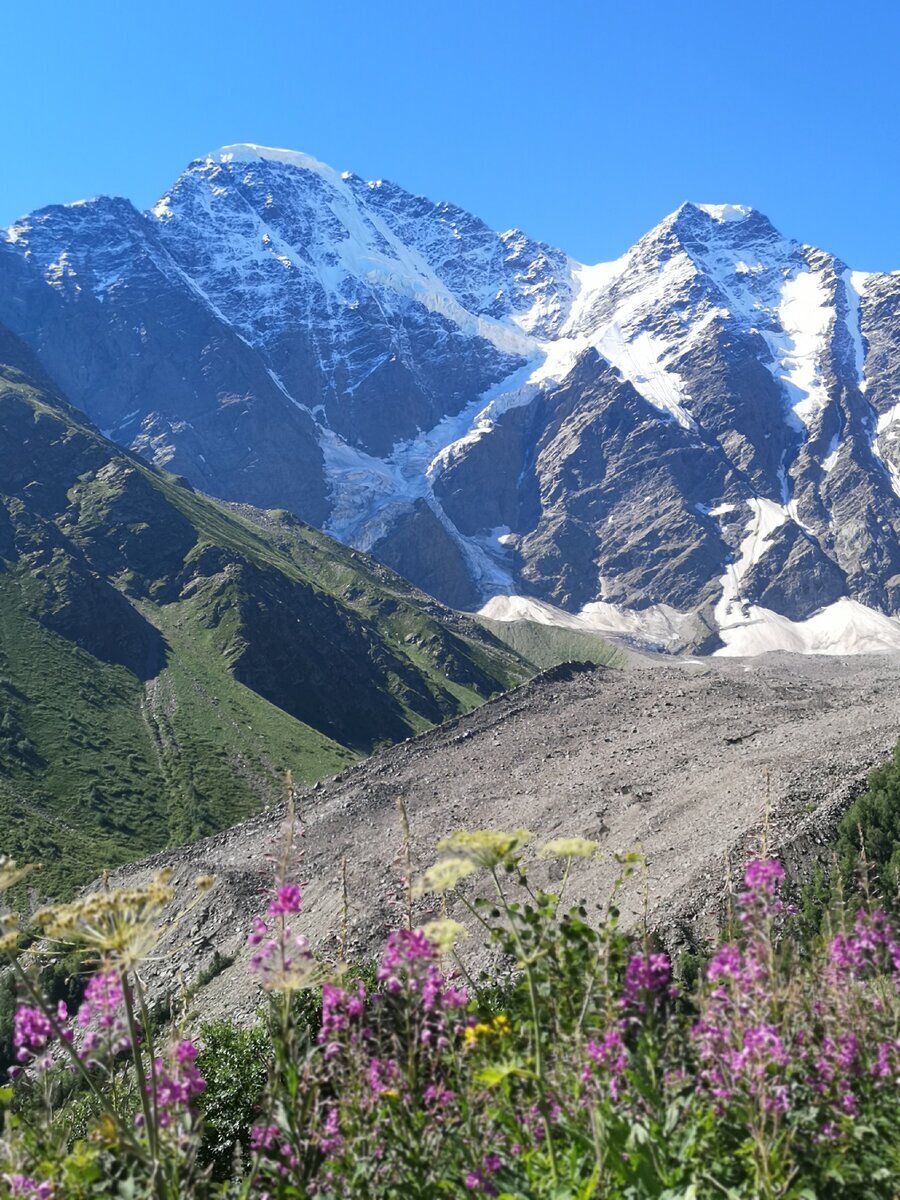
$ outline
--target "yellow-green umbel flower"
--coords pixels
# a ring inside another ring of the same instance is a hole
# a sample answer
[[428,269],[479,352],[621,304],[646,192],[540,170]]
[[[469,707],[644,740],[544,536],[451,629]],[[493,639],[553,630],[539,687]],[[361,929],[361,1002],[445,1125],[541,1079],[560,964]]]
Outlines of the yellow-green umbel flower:
[[438,849],[450,851],[469,860],[477,866],[488,869],[498,866],[527,845],[533,835],[527,830],[519,829],[509,832],[493,831],[487,830],[470,832],[461,830],[438,842]]
[[553,839],[542,846],[539,851],[540,857],[545,858],[587,858],[593,856],[599,847],[599,843],[579,836],[573,837],[562,837]]
[[108,967],[131,971],[152,953],[162,936],[171,926],[162,926],[160,918],[164,909],[174,899],[175,891],[169,885],[172,871],[163,871],[145,887],[116,889],[94,893],[69,903],[45,909],[35,915],[35,920],[41,927],[45,936],[66,946],[92,952]]
[[431,945],[442,955],[448,953],[458,941],[469,936],[469,932],[463,924],[451,918],[444,918],[431,921],[425,924],[422,930]]
[[448,857],[440,860],[427,870],[419,881],[414,885],[414,893],[418,895],[425,893],[442,893],[451,889],[464,878],[475,872],[476,866],[470,859],[462,857]]
[[34,869],[34,865],[17,866],[15,860],[6,856],[0,856],[0,893],[4,892],[28,876]]

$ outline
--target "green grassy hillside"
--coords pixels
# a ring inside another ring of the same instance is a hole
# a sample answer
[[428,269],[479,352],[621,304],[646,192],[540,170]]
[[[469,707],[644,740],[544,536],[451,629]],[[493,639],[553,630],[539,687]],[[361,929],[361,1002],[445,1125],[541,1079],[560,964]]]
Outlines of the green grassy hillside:
[[470,620],[443,608],[384,568],[282,513],[259,513],[216,503],[108,443],[57,395],[16,340],[0,328],[0,829],[0,850],[43,864],[41,891],[58,895],[110,865],[218,830],[277,798],[287,767],[305,782],[342,769],[359,757],[471,708],[531,674],[531,664]]
[[623,668],[626,664],[626,656],[598,634],[525,620],[499,621],[480,617],[479,621],[490,633],[538,668],[544,670],[565,662],[580,661],[616,668]]

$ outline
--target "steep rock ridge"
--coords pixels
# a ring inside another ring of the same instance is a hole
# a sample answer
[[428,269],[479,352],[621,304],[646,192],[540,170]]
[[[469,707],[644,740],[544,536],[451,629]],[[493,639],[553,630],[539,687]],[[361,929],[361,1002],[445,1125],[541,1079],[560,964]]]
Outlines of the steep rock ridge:
[[286,507],[355,547],[371,552],[441,599],[463,608],[581,623],[672,646],[690,645],[736,653],[781,646],[801,650],[900,645],[900,396],[900,275],[861,275],[827,253],[784,238],[764,215],[742,206],[684,204],[613,263],[585,266],[515,230],[498,234],[458,207],[417,197],[386,181],[367,182],[294,152],[241,145],[195,161],[148,214],[115,199],[44,210],[12,226],[0,248],[0,316],[28,340],[56,380],[111,436],[224,498]]
[[235,146],[222,151],[218,159],[194,163],[153,211],[163,246],[240,334],[261,350],[280,384],[350,444],[383,456],[394,444],[457,413],[467,401],[510,373],[520,341],[505,327],[466,310],[413,245],[402,242],[342,175],[306,156],[262,154]]
[[199,293],[160,243],[154,224],[123,200],[102,199],[45,209],[14,225],[0,251],[0,318],[32,347],[61,389],[111,438],[140,451],[155,464],[190,478],[200,489],[262,506],[286,506],[321,524],[328,510],[322,458],[312,418],[286,398],[254,351]]

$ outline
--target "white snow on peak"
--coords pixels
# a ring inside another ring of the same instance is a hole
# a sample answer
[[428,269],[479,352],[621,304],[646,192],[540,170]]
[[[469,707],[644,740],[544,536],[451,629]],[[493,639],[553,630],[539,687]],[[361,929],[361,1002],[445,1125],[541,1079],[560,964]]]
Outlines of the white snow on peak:
[[213,160],[224,164],[233,163],[248,163],[264,161],[275,162],[302,170],[311,171],[324,177],[340,181],[342,177],[335,169],[305,153],[288,149],[266,147],[254,144],[247,143],[230,145],[220,148],[215,154],[208,156]]
[[753,210],[750,206],[726,204],[696,204],[695,207],[709,216],[718,223],[725,223],[742,221],[752,214]]

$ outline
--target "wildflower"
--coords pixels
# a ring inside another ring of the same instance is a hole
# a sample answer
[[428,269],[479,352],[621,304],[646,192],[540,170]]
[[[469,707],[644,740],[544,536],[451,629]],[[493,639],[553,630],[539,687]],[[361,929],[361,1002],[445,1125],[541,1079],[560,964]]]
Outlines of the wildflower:
[[122,979],[116,971],[108,971],[93,975],[87,985],[83,1000],[76,1015],[76,1021],[81,1033],[77,1052],[89,1066],[98,1064],[102,1054],[112,1057],[131,1048],[131,1041],[124,1015],[124,989]]
[[439,955],[450,951],[458,940],[469,937],[469,932],[463,924],[450,918],[428,922],[421,930],[431,945],[435,947]]
[[511,856],[527,845],[533,835],[527,830],[519,829],[510,832],[488,831],[458,831],[438,843],[438,849],[454,852],[479,867],[490,869],[503,863]]
[[427,893],[443,893],[453,888],[464,878],[475,872],[476,866],[469,858],[459,857],[447,857],[440,860],[428,869],[420,880],[414,886],[414,893],[420,895]]
[[560,837],[544,844],[540,849],[539,853],[542,858],[589,858],[599,849],[599,843],[582,837]]
[[0,916],[0,954],[13,954],[17,948],[19,937],[19,914],[9,913]]
[[643,1014],[648,1011],[648,997],[661,995],[668,986],[671,974],[671,965],[668,956],[662,952],[648,955],[638,953],[632,956],[626,968],[623,993],[619,1001],[621,1007]]
[[159,919],[162,911],[174,898],[174,891],[168,884],[172,871],[163,871],[146,887],[113,890],[90,894],[71,903],[44,910],[35,915],[36,922],[42,926],[46,936],[68,945],[84,948],[95,953],[107,964],[123,970],[132,970],[152,952],[162,935],[163,927]]
[[371,1057],[366,1075],[369,1088],[373,1098],[379,1098],[385,1095],[391,1094],[395,1097],[399,1095],[399,1091],[394,1085],[399,1078],[399,1070],[397,1064],[394,1060],[386,1060],[375,1057]]
[[247,940],[254,951],[250,959],[250,972],[258,976],[260,984],[266,991],[286,993],[310,986],[316,981],[317,967],[307,938],[301,934],[294,934],[285,922],[287,916],[299,914],[301,906],[301,890],[295,883],[280,886],[267,908],[268,922],[257,916]]
[[467,1048],[475,1046],[479,1040],[488,1037],[501,1037],[506,1035],[510,1028],[509,1021],[505,1014],[498,1014],[489,1022],[477,1022],[467,1025],[463,1032],[464,1043]]
[[900,1084],[900,1038],[896,1042],[884,1041],[878,1043],[875,1063],[871,1066],[871,1073],[878,1080],[894,1079]]
[[330,1059],[339,1054],[341,1048],[339,1038],[340,1034],[349,1028],[350,1021],[362,1015],[365,1008],[366,990],[362,981],[358,982],[355,993],[349,993],[343,989],[326,981],[322,988],[322,1013],[320,1030],[318,1036],[319,1043],[325,1045],[325,1058]]
[[280,1131],[277,1125],[253,1125],[250,1130],[250,1148],[256,1151],[271,1150],[280,1135]]
[[407,966],[417,960],[432,961],[435,957],[435,949],[422,929],[411,930],[401,929],[392,931],[389,935],[385,951],[377,971],[377,980],[387,983],[389,992],[399,990],[399,984],[395,977],[398,968]]
[[0,893],[4,892],[28,876],[35,868],[30,864],[22,867],[18,867],[15,860],[4,855],[0,855]]
[[9,1195],[20,1200],[52,1200],[55,1195],[55,1190],[52,1183],[45,1181],[40,1182],[20,1174],[4,1174],[1,1179],[9,1188]]
[[299,913],[301,909],[301,892],[299,886],[295,884],[288,884],[279,887],[275,897],[268,907],[267,912],[269,916],[283,915]]
[[[591,1040],[587,1043],[586,1050],[588,1057],[604,1071],[611,1098],[617,1101],[622,1089],[623,1077],[628,1065],[628,1052],[619,1029],[610,1029],[599,1041]],[[584,1079],[590,1078],[590,1069],[586,1069]]]
[[324,1154],[332,1154],[341,1148],[343,1141],[340,1131],[338,1110],[333,1105],[328,1111],[323,1127],[323,1132],[319,1139],[319,1147]]
[[785,875],[783,867],[776,859],[750,861],[745,868],[744,881],[746,890],[738,894],[737,900],[742,910],[740,919],[744,925],[751,924],[755,917],[765,919],[783,912],[785,907],[780,897],[780,891]]
[[[24,1065],[30,1064],[38,1070],[46,1070],[53,1064],[49,1054],[44,1053],[55,1035],[51,1021],[44,1011],[39,1008],[21,1004],[14,1013],[13,1032],[13,1047],[16,1052],[16,1059],[19,1064]],[[58,1020],[63,1023],[67,1018],[66,1005],[61,1002],[57,1011]]]
[[776,859],[752,861],[745,866],[744,883],[750,892],[765,892],[773,896],[783,883],[785,875],[783,867]]
[[451,1090],[441,1085],[431,1084],[425,1090],[423,1094],[423,1099],[426,1106],[430,1108],[443,1109],[449,1107],[456,1098],[456,1094]]
[[196,1065],[198,1053],[196,1045],[185,1039],[172,1048],[168,1063],[160,1057],[154,1060],[155,1079],[147,1085],[147,1092],[154,1100],[160,1127],[168,1128],[180,1113],[190,1110],[191,1101],[206,1090],[206,1082]]

